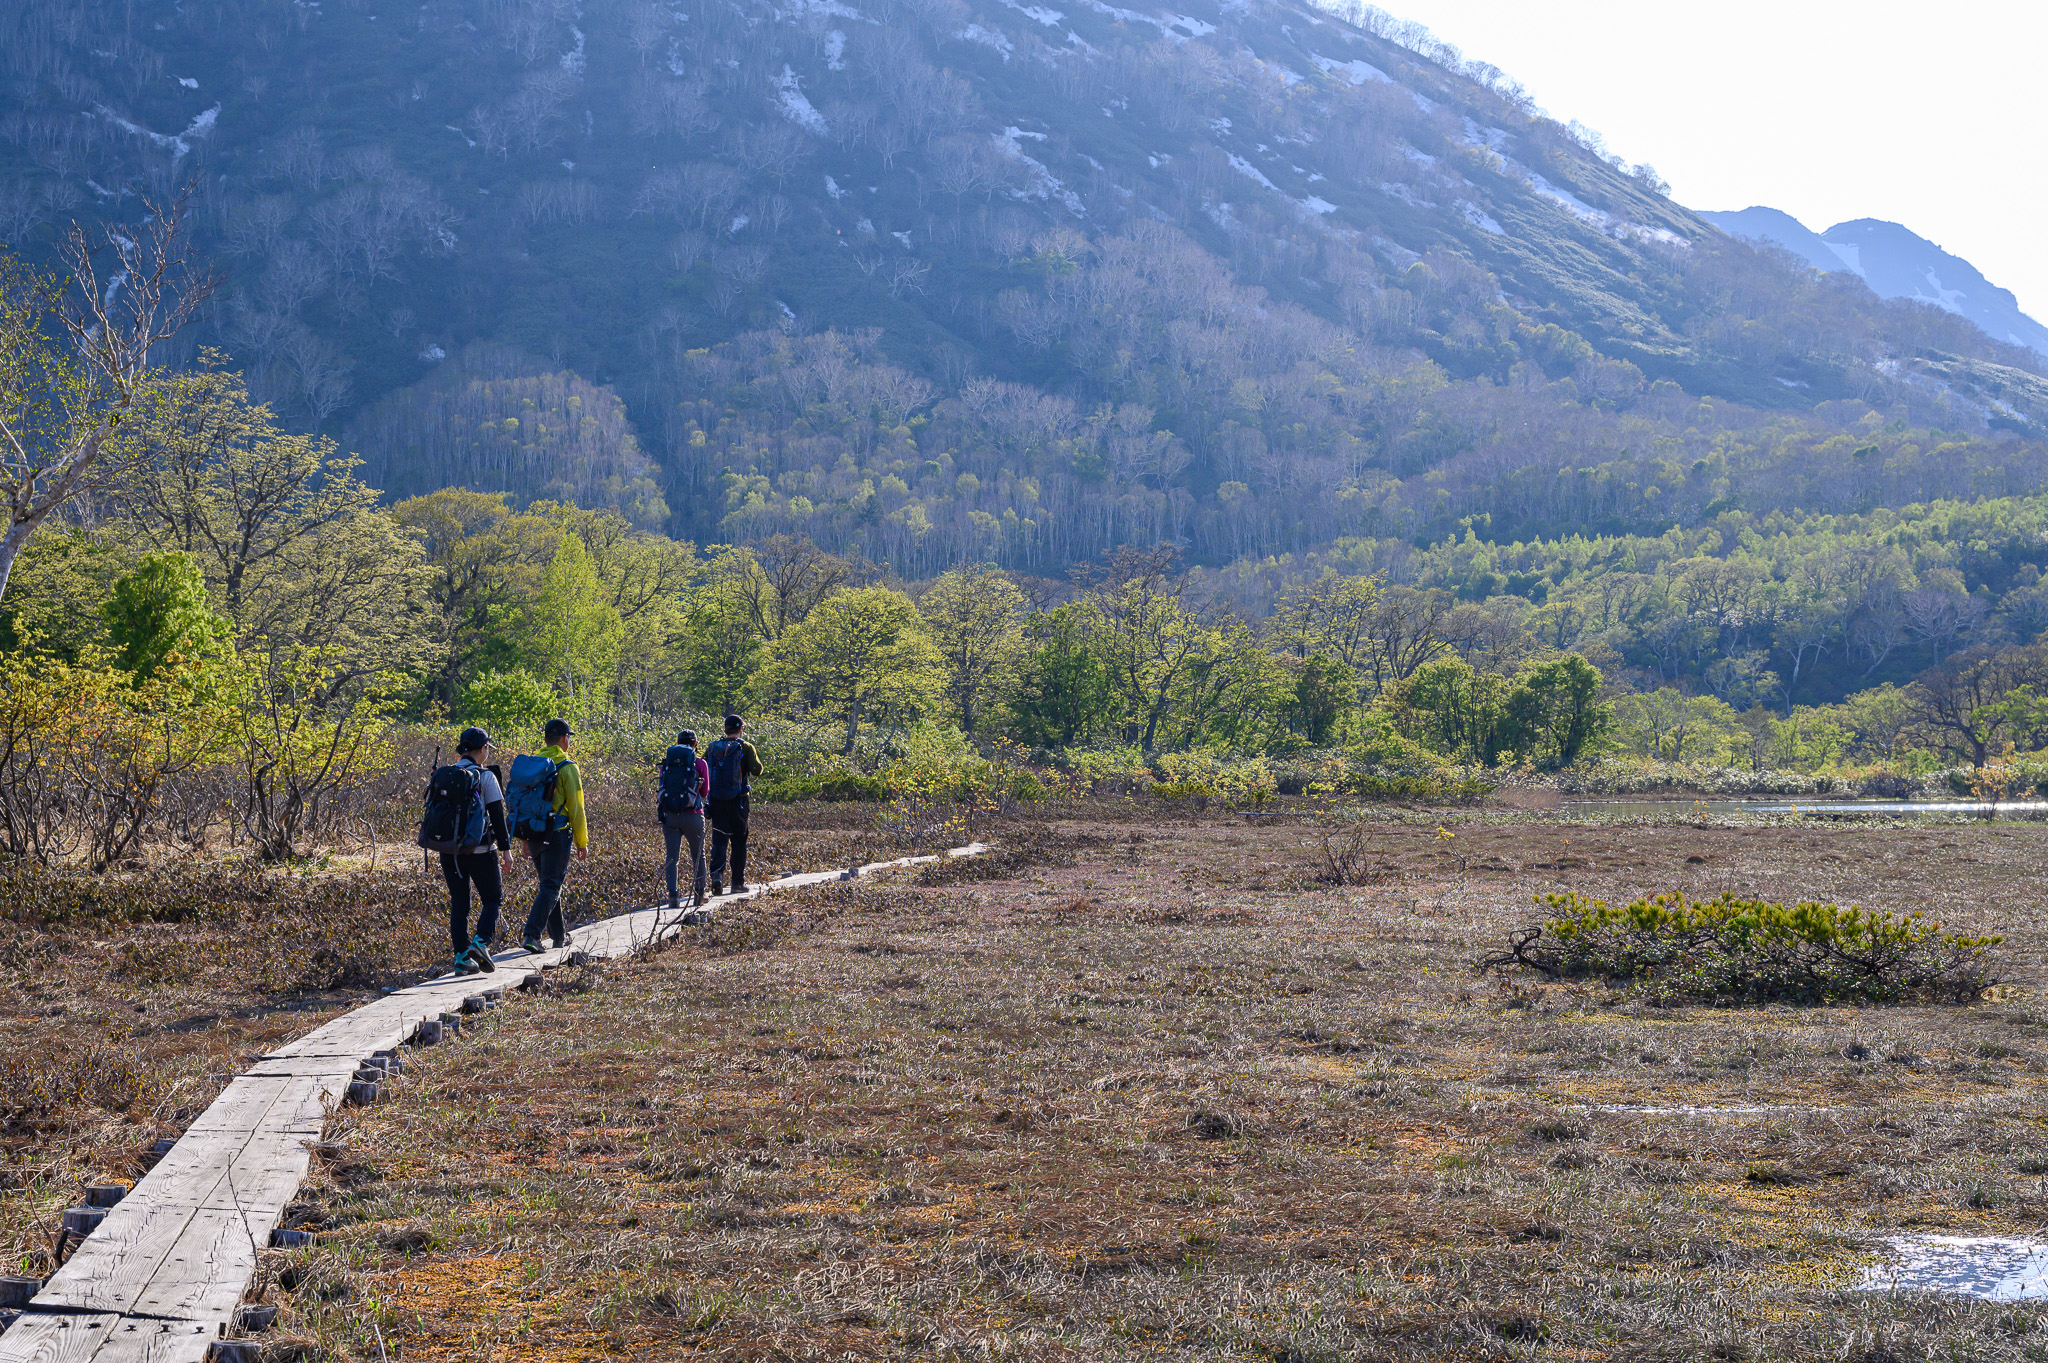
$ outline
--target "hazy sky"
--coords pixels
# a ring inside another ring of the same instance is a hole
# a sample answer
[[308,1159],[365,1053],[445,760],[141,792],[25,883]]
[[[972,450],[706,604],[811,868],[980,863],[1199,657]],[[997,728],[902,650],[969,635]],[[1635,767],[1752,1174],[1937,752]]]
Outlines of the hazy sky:
[[1378,0],[1391,13],[1423,23],[1441,39],[1505,71],[1558,121],[1578,120],[1602,133],[1616,155],[1654,164],[1686,207],[1727,211],[1762,204],[1786,211],[1816,231],[1863,216],[1895,221],[1977,266],[1992,282],[2013,291],[2029,315],[2048,322],[2048,119],[2042,108],[2041,62],[2048,45],[2048,5],[2039,0],[1952,0],[1939,4],[1870,0],[1855,6],[1807,0],[1724,0],[1709,6],[1640,0]]

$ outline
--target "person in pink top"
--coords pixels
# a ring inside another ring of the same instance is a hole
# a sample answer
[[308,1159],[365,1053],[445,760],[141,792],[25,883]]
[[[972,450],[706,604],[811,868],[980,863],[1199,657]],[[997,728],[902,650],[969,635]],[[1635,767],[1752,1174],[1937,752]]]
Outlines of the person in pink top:
[[686,730],[679,733],[677,743],[666,750],[661,766],[657,812],[666,842],[666,870],[669,912],[681,910],[678,875],[681,844],[687,839],[693,863],[693,907],[681,920],[686,924],[702,923],[708,918],[704,911],[707,871],[705,853],[705,808],[709,790],[709,768],[697,754],[695,732]]

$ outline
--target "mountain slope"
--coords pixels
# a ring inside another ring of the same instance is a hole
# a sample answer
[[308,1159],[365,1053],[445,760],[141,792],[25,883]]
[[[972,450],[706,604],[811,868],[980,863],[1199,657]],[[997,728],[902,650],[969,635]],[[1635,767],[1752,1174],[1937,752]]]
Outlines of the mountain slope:
[[1784,248],[1813,268],[1824,273],[1853,270],[1843,256],[1837,253],[1821,235],[1810,230],[1791,215],[1771,207],[1754,206],[1740,211],[1699,211],[1698,216],[1733,236],[1752,241],[1768,242]]
[[[131,220],[140,200],[197,174],[205,238],[232,282],[199,342],[227,345],[281,412],[347,438],[394,489],[460,481],[534,498],[578,486],[703,539],[794,529],[919,571],[972,552],[1049,572],[1123,540],[1168,537],[1209,558],[1292,550],[1344,533],[1438,534],[1485,516],[1498,533],[1662,527],[1736,506],[1828,508],[2033,486],[2036,448],[2000,436],[2042,430],[2037,357],[1936,308],[1887,303],[1749,248],[1667,199],[1652,175],[1609,163],[1500,87],[1499,74],[1410,50],[1407,34],[1362,11],[1363,26],[1283,0],[1191,1],[1186,12],[1012,0],[432,0],[413,11],[364,0],[26,0],[0,22],[0,235],[36,257],[72,214]],[[600,421],[597,444],[464,432],[455,421],[516,421],[529,399],[562,432],[579,383],[616,392],[634,429]],[[517,380],[435,381],[435,368],[481,341]],[[607,463],[587,478],[544,467],[581,450]]]
[[1894,223],[1869,218],[1845,222],[1816,234],[1784,212],[1764,206],[1733,212],[1701,212],[1698,216],[1736,237],[1779,245],[1822,272],[1846,271],[1864,280],[1881,299],[1903,299],[1935,306],[1970,320],[1990,337],[2048,355],[2048,328],[2021,311],[2013,293],[1990,283],[1973,265]]

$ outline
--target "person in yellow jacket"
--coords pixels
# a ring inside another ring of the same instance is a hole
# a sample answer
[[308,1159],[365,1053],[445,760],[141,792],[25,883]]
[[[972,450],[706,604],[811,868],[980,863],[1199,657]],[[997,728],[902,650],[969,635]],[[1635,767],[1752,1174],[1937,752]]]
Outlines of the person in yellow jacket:
[[579,770],[571,758],[574,748],[574,732],[564,719],[552,718],[545,725],[543,755],[557,764],[551,805],[564,826],[552,830],[543,838],[528,839],[526,845],[539,881],[534,900],[525,925],[523,946],[529,953],[544,950],[542,935],[545,931],[557,949],[567,944],[567,933],[560,905],[560,894],[569,866],[572,850],[578,860],[590,856],[588,827]]

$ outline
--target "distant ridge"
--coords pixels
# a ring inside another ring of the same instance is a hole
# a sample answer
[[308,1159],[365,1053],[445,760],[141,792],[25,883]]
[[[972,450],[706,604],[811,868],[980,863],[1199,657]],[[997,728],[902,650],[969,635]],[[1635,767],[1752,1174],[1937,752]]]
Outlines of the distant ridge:
[[1932,304],[1972,321],[1994,339],[2024,346],[2048,356],[2048,328],[2021,311],[2014,294],[1989,282],[1970,262],[1947,252],[1899,224],[1875,219],[1861,219],[1838,224],[1821,233],[1813,232],[1787,213],[1763,205],[1736,211],[1702,211],[1698,215],[1733,236],[1777,244],[1822,272],[1848,271],[1861,277],[1881,298],[1913,300]]

